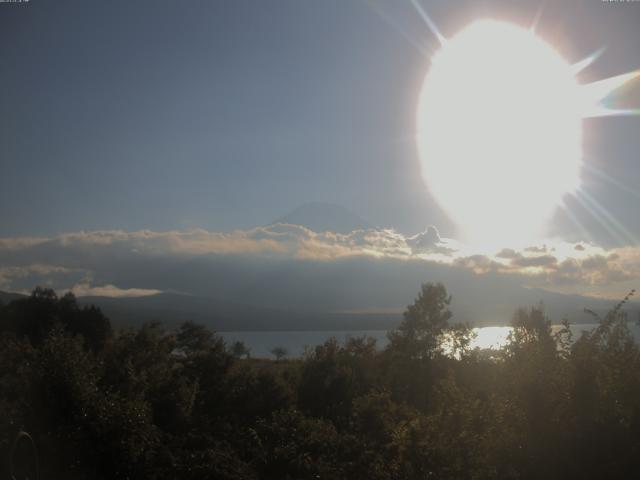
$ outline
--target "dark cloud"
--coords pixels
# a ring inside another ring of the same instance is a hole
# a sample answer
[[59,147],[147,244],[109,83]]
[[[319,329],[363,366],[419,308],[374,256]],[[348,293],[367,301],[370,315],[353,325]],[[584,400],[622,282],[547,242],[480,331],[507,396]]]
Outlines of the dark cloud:
[[[435,227],[429,227],[419,235],[408,237],[389,229],[360,230],[345,234],[330,232],[318,233],[297,225],[274,225],[266,227],[223,233],[200,230],[157,232],[149,231],[127,232],[120,231],[78,232],[51,238],[0,239],[0,290],[26,291],[39,284],[62,290],[72,289],[84,295],[131,296],[146,295],[156,292],[177,292],[241,303],[256,303],[262,306],[328,310],[401,308],[409,302],[422,281],[441,281],[466,298],[481,285],[488,297],[506,295],[512,285],[514,298],[518,299],[518,289],[524,286],[551,288],[555,286],[572,287],[577,291],[586,286],[608,286],[640,276],[640,250],[632,248],[609,251],[587,246],[574,256],[538,255],[506,248],[492,256],[450,248],[455,243],[440,237]],[[576,253],[574,244],[557,245],[558,252]],[[477,281],[478,274],[483,276],[482,282]]]

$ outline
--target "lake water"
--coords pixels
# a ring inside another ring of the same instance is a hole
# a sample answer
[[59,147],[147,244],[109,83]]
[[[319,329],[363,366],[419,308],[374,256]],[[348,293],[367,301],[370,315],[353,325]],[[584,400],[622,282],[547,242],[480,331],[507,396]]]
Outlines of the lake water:
[[[306,348],[315,346],[323,343],[330,338],[335,337],[340,343],[350,337],[358,337],[367,336],[376,339],[378,348],[384,348],[388,343],[387,330],[363,330],[361,331],[253,331],[231,332],[220,332],[226,342],[242,341],[250,350],[252,357],[265,358],[272,357],[271,350],[276,347],[284,347],[287,351],[289,357],[297,357],[302,355]],[[512,327],[481,327],[472,329],[476,335],[471,344],[472,348],[501,348],[506,342]],[[570,326],[575,340],[585,331],[589,331],[596,327],[596,324],[575,324]],[[629,322],[629,327],[635,338],[640,341],[640,327],[635,323]],[[562,325],[555,325],[551,327],[554,332],[560,329]]]

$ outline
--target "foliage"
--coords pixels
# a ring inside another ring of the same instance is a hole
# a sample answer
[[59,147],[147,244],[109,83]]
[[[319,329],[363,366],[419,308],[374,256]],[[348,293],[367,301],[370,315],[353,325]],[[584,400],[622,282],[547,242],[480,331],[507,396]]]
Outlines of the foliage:
[[604,317],[595,316],[598,327],[574,340],[566,323],[555,334],[542,306],[518,310],[512,319],[513,330],[506,348],[492,353],[469,349],[470,327],[449,324],[451,298],[441,284],[425,284],[384,351],[377,348],[373,338],[352,338],[343,343],[332,339],[310,350],[301,359],[274,354],[278,361],[249,358],[246,346],[237,343],[227,346],[219,335],[190,321],[171,331],[154,322],[114,333],[100,309],[79,306],[71,294],[60,297],[50,290],[38,289],[29,297],[0,307],[0,456],[7,458],[18,431],[29,431],[39,449],[42,478],[101,479],[316,479],[392,480],[409,479],[502,479],[631,478],[640,466],[640,351],[628,328],[623,301]]
[[408,307],[404,314],[404,320],[398,328],[389,334],[392,349],[402,352],[412,358],[430,358],[437,354],[440,350],[442,335],[448,326],[448,322],[452,315],[448,307],[452,298],[447,294],[445,287],[441,284],[426,283],[422,285],[421,291],[413,304]]

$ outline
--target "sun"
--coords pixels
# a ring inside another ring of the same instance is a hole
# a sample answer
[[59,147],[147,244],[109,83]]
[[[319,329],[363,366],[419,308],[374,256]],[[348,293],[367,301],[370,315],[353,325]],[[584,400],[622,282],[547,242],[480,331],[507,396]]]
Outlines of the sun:
[[503,22],[485,20],[474,23],[443,43],[442,47],[434,56],[422,88],[417,115],[417,138],[424,179],[436,199],[458,225],[464,238],[477,244],[494,245],[533,239],[540,235],[546,220],[552,215],[564,195],[579,188],[582,157],[582,119],[585,113],[584,96],[575,77],[576,69],[548,44],[529,30]]

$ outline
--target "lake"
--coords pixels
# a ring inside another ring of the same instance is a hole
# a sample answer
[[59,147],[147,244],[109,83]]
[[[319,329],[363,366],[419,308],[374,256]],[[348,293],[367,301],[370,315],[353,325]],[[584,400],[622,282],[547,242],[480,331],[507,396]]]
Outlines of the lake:
[[[235,341],[242,341],[250,350],[252,357],[265,358],[272,357],[271,350],[276,347],[284,347],[287,351],[289,357],[297,357],[302,355],[307,347],[313,347],[323,343],[330,338],[334,337],[341,342],[350,337],[357,337],[368,336],[376,339],[378,348],[384,348],[388,343],[387,330],[361,330],[357,331],[255,331],[219,332],[228,344]],[[472,329],[476,335],[471,344],[472,348],[501,348],[506,342],[512,327],[492,326],[494,327],[480,327]],[[574,339],[578,339],[582,332],[589,331],[596,327],[596,324],[574,324],[570,326]],[[635,338],[640,341],[640,327],[635,323],[629,322],[629,327]],[[553,324],[552,331],[558,331],[562,326]]]

